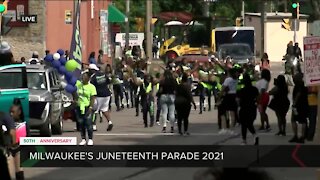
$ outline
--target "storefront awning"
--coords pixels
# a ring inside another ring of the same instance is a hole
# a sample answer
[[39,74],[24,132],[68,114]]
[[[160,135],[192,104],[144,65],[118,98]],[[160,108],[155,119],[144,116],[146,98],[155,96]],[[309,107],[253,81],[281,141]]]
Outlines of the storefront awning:
[[125,22],[127,19],[127,17],[118,9],[113,5],[109,5],[108,8],[108,21],[112,23],[121,22]]

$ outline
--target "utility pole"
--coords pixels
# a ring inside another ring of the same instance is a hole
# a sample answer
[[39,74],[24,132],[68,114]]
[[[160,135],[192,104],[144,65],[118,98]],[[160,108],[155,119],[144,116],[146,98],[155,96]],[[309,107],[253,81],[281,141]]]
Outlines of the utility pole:
[[265,51],[265,21],[266,17],[265,10],[265,0],[262,0],[261,7],[261,17],[260,21],[261,25],[261,49],[260,56],[262,56]]
[[242,19],[242,26],[245,26],[245,4],[244,0],[242,0],[242,13],[241,11]]
[[152,58],[152,42],[153,40],[151,30],[152,11],[152,0],[146,0],[146,33],[147,39],[146,37],[147,43],[146,41],[147,49],[147,56],[146,58],[148,63],[147,68],[147,72],[150,73],[150,65]]
[[126,22],[125,41],[125,47],[128,48],[129,46],[129,27],[130,29],[129,24],[130,8],[130,0],[126,0],[126,20],[125,24]]

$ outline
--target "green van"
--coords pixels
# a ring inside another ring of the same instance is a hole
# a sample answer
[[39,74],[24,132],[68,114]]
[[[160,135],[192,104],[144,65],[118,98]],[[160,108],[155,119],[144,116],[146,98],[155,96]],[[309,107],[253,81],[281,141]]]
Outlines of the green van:
[[[0,111],[7,113],[9,113],[10,108],[12,105],[14,100],[20,100],[21,103],[25,121],[29,124],[29,92],[27,82],[27,78],[26,65],[22,64],[12,64],[10,65],[0,66]],[[15,73],[10,73],[6,72],[9,70],[15,70]]]

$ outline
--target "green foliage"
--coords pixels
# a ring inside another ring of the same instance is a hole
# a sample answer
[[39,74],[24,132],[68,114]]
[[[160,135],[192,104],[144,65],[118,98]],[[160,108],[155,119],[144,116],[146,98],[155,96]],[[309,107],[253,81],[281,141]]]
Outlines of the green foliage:
[[[154,16],[162,12],[172,11],[175,12],[182,11],[191,13],[195,16],[201,16],[203,13],[203,7],[204,5],[202,0],[153,0],[153,12]],[[213,16],[224,17],[230,21],[225,24],[231,25],[234,24],[236,17],[241,16],[241,12],[242,8],[241,6],[242,0],[218,0],[210,4],[210,15]],[[136,29],[136,24],[135,17],[145,18],[146,6],[146,0],[130,0],[130,14],[129,18],[130,26],[130,31],[135,33]],[[310,3],[305,3],[301,4],[300,8],[302,13],[305,13],[316,19],[320,17],[320,11],[316,8],[320,8],[320,0],[310,0]],[[290,13],[293,0],[267,0],[267,4],[273,4],[273,10],[278,11],[284,11],[284,3],[287,3],[287,8]],[[257,0],[245,0],[245,12],[260,12],[260,8],[261,2],[258,3]],[[114,2],[116,7],[125,14],[126,6],[126,0],[115,0]],[[157,25],[154,30],[159,33],[160,29]],[[121,24],[122,31],[124,31],[125,24]]]

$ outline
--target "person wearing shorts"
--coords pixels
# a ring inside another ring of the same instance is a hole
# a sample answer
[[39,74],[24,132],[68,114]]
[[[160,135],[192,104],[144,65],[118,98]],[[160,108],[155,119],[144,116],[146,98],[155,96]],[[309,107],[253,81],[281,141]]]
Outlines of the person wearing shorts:
[[266,110],[268,106],[269,102],[269,95],[268,93],[269,83],[271,79],[271,74],[269,70],[267,69],[263,69],[261,72],[261,78],[258,82],[257,80],[256,86],[258,89],[260,96],[259,94],[258,109],[260,114],[261,120],[261,126],[259,130],[264,130],[269,131],[271,130],[270,127],[268,115],[267,116]]
[[[91,77],[91,84],[92,84],[96,87],[97,93],[95,104],[94,106],[95,112],[99,113],[102,112],[102,113],[106,119],[107,119],[108,123],[107,131],[111,131],[113,127],[112,121],[110,120],[109,105],[111,94],[110,89],[108,88],[111,81],[107,76],[106,74],[100,71],[98,67],[94,64],[90,64],[89,69],[94,73]],[[93,125],[93,130],[97,129],[96,125]]]
[[[236,123],[235,119],[238,107],[236,99],[237,95],[236,94],[237,90],[236,89],[238,82],[237,77],[237,73],[236,69],[232,68],[234,69],[230,69],[228,73],[228,77],[224,80],[223,87],[221,91],[221,92],[225,94],[221,103],[221,109],[219,109],[222,116],[221,115],[222,128],[219,132],[219,134],[224,134],[228,133],[232,135],[236,135],[235,134],[232,130],[230,130],[231,127],[234,127]],[[230,127],[228,130],[227,127],[227,121],[228,117],[230,119],[231,123]],[[229,113],[230,115],[231,116],[227,117]]]

